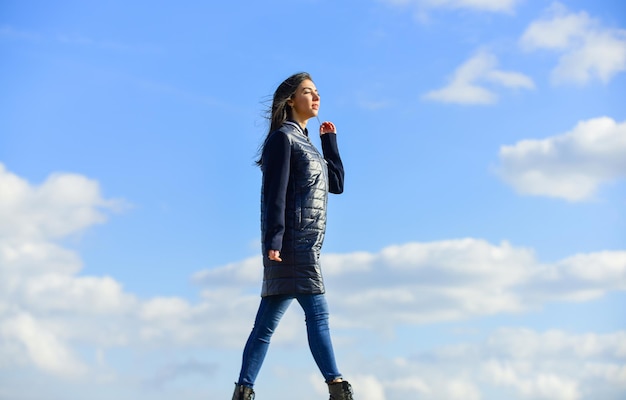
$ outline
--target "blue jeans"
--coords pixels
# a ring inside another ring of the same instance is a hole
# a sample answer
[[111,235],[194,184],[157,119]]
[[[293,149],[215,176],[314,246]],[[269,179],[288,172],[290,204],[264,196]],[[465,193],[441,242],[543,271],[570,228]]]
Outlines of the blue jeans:
[[253,387],[269,347],[271,337],[292,300],[296,299],[304,310],[307,329],[309,348],[318,367],[327,382],[342,377],[336,365],[330,334],[328,321],[329,313],[327,304],[324,294],[297,294],[295,295],[279,295],[263,297],[260,304],[252,331],[247,341],[243,354],[242,368],[239,377],[238,384]]

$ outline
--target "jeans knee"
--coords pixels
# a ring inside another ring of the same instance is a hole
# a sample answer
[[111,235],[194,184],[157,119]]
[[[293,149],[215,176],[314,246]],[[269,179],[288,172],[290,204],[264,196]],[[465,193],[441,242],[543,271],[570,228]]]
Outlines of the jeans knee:
[[329,318],[329,317],[328,313],[318,313],[320,314],[315,314],[306,316],[305,321],[308,324],[313,324],[319,326],[328,326]]
[[271,338],[274,332],[273,328],[266,326],[262,326],[264,327],[255,327],[254,331],[254,335],[255,339],[263,343],[270,343]]

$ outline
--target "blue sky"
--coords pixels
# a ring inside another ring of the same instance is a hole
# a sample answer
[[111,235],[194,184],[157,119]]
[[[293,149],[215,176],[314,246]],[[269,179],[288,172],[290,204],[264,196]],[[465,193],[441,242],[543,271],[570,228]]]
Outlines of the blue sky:
[[[331,197],[323,263],[338,364],[361,400],[423,399],[428,400],[545,400],[622,399],[626,391],[626,7],[621,1],[437,0],[179,2],[3,1],[0,10],[0,400],[229,398],[240,366],[241,352],[259,301],[261,266],[259,239],[260,171],[252,164],[267,128],[263,113],[276,86],[292,72],[310,71],[322,96],[320,119],[334,121],[346,170],[345,194]],[[256,386],[257,399],[324,399],[325,388],[307,348],[302,312],[295,304],[281,323]]]

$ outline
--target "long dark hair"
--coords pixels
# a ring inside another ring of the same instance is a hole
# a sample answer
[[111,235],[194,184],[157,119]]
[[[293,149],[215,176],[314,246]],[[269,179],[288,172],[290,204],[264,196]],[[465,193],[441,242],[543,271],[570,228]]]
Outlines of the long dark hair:
[[300,84],[305,80],[312,80],[311,75],[305,72],[300,72],[289,77],[280,84],[274,93],[271,108],[268,108],[266,117],[270,122],[268,131],[265,139],[262,145],[259,149],[259,156],[256,162],[258,166],[262,166],[262,156],[265,145],[270,134],[281,127],[284,122],[292,118],[292,109],[287,103],[292,98]]

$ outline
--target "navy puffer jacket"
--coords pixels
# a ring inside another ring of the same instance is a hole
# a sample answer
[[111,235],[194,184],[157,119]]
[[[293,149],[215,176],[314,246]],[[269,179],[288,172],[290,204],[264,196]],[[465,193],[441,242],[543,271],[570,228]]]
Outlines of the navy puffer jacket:
[[[325,293],[319,258],[326,227],[326,212],[328,192],[339,193],[343,191],[344,170],[338,150],[336,134],[330,133],[321,136],[323,157],[310,141],[306,130],[302,130],[298,124],[288,121],[278,130],[270,133],[265,144],[262,156],[262,165],[263,177],[261,203],[262,246],[264,265],[262,296],[284,294]],[[271,261],[268,257],[268,250],[280,250],[282,262]]]

